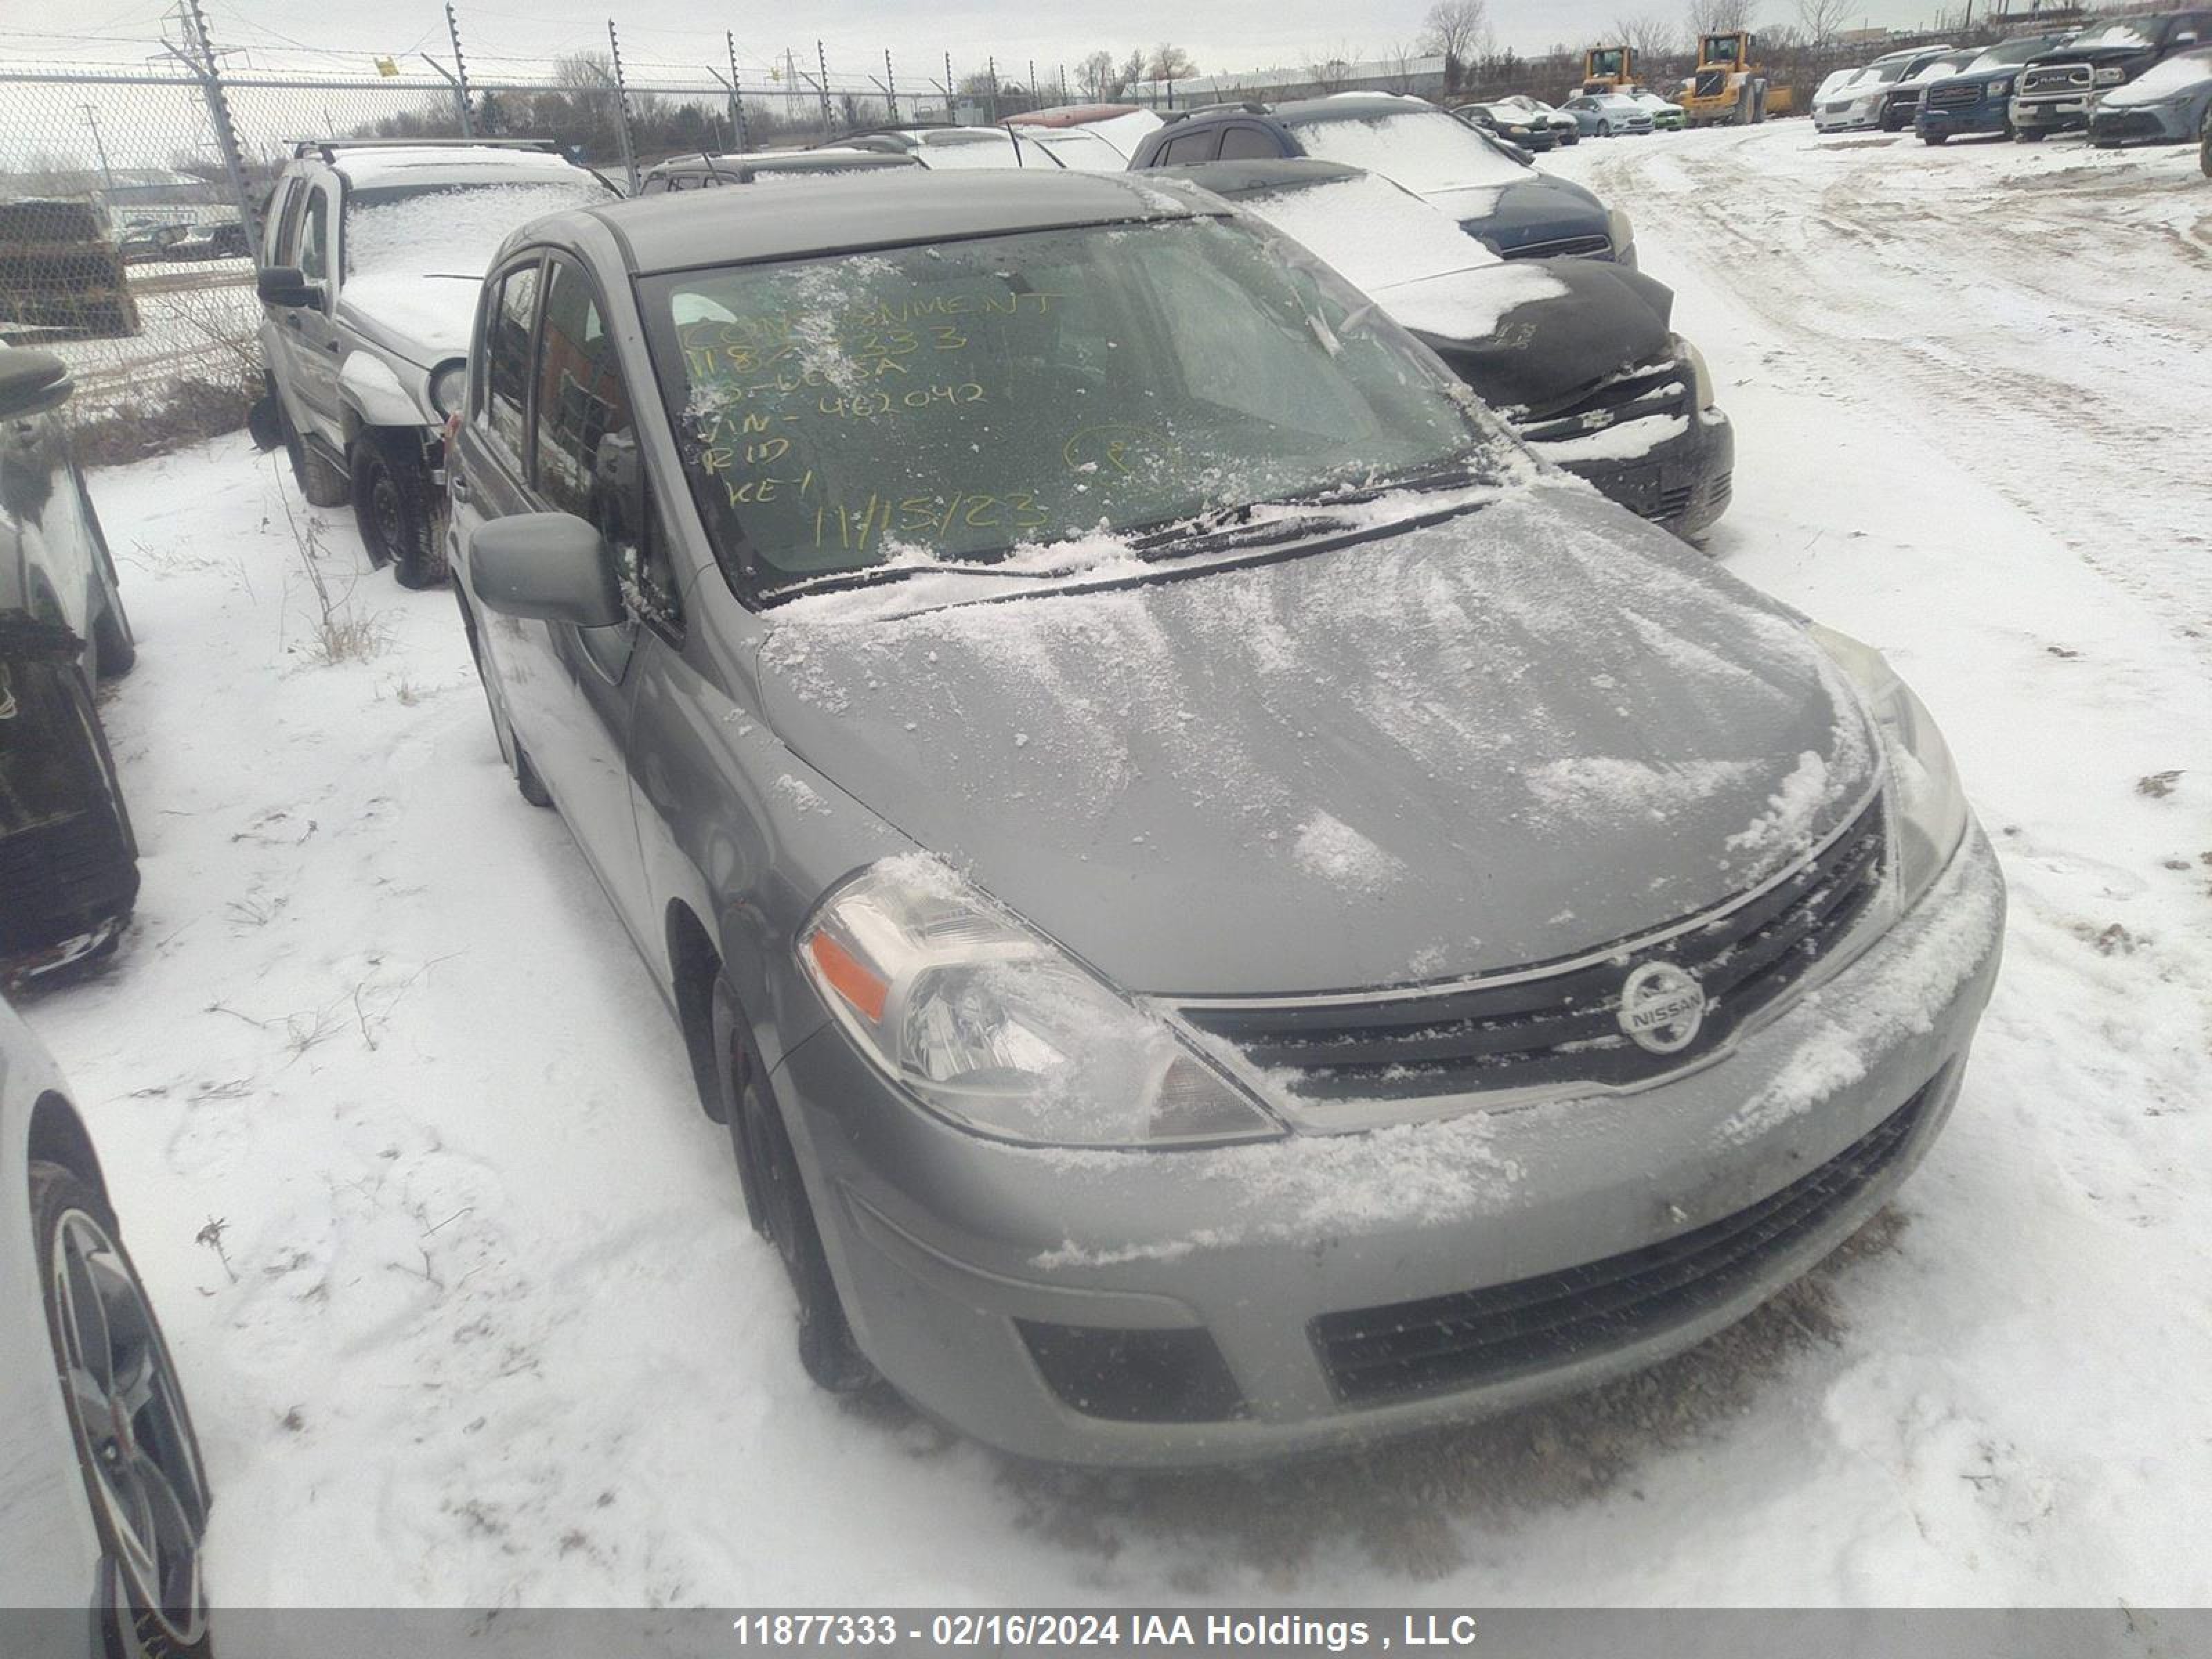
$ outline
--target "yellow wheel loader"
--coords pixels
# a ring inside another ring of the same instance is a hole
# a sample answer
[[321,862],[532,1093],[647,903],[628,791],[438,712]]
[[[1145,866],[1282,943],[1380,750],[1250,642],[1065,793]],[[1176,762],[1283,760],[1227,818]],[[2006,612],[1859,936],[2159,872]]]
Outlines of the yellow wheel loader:
[[1633,82],[1631,49],[1626,45],[1590,48],[1585,53],[1585,75],[1579,90],[1583,94],[1615,91]]
[[1790,89],[1771,86],[1767,71],[1756,64],[1754,37],[1747,31],[1708,33],[1700,38],[1697,65],[1676,97],[1689,126],[1755,124],[1772,114],[1787,113],[1792,106]]

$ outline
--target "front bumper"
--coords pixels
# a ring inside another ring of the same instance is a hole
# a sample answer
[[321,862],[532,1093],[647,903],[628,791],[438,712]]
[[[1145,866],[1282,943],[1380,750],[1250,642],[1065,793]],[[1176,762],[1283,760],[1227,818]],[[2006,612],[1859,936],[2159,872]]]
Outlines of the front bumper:
[[[1588,481],[1612,500],[1683,538],[1694,538],[1710,529],[1727,510],[1733,498],[1734,430],[1727,416],[1717,406],[1667,422],[1669,426],[1681,421],[1683,430],[1634,458],[1579,459],[1571,455],[1571,444],[1533,443],[1534,453],[1553,459],[1565,470]],[[1624,426],[1599,435],[1608,439],[1620,436],[1632,428]]]
[[2194,142],[2198,137],[2197,128],[2187,119],[2191,112],[2184,105],[2147,105],[2118,109],[2100,106],[2093,112],[2088,121],[2088,135],[2094,143],[2110,145],[2141,143]]
[[1817,131],[1832,132],[1878,130],[1880,125],[1881,105],[1853,105],[1844,110],[1832,110],[1826,107],[1816,108],[1813,121]]
[[1932,108],[1924,100],[1913,122],[1915,131],[1924,137],[1931,134],[1945,137],[2008,133],[2011,131],[2008,100],[2002,98],[1985,98],[1975,104]]
[[2082,130],[2088,125],[2090,97],[2087,93],[2062,99],[2027,100],[2015,97],[2009,103],[2009,115],[2015,131],[2043,134]]
[[[790,1051],[771,1081],[808,1158],[815,1209],[860,1343],[884,1375],[923,1411],[971,1437],[1029,1457],[1103,1466],[1176,1466],[1286,1454],[1494,1413],[1647,1366],[1731,1323],[1814,1265],[1884,1204],[1942,1127],[1998,966],[2005,897],[1993,854],[1977,829],[1923,902],[1844,968],[1709,1065],[1650,1088],[1341,1135],[1308,1135],[1208,1152],[1071,1152],[1016,1147],[967,1135],[897,1102],[840,1030],[829,1027]],[[1368,1403],[1348,1395],[1330,1333],[1358,1312],[1538,1279],[1684,1241],[1815,1182],[1879,1142],[1884,1158],[1832,1193],[1811,1220],[1700,1297],[1675,1298],[1652,1317],[1616,1310],[1599,1340],[1482,1382]],[[1233,1409],[1212,1421],[1116,1421],[1066,1404],[1017,1322],[1061,1330],[1205,1333],[1232,1383]]]

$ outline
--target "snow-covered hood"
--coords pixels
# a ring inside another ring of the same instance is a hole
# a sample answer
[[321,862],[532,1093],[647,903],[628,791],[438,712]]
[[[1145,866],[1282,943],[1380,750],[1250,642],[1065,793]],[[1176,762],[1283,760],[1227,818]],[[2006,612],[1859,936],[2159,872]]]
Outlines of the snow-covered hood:
[[1500,186],[1463,187],[1421,194],[1432,206],[1458,220],[1469,234],[1502,254],[1520,246],[1572,237],[1610,234],[1607,212],[1599,198],[1581,185],[1533,171],[1522,179]]
[[1429,527],[1267,565],[864,622],[865,611],[800,599],[778,618],[759,655],[764,712],[807,763],[925,848],[945,856],[1125,988],[1143,992],[1269,993],[1377,985],[1551,958],[1698,911],[1755,883],[1838,823],[1868,789],[1878,767],[1863,715],[1838,673],[1784,609],[1572,482],[1551,477],[1501,487],[1489,506]]
[[1516,261],[1371,290],[1388,314],[1421,337],[1495,408],[1544,407],[1620,372],[1667,357],[1674,350],[1668,326],[1673,295],[1662,283],[1607,262],[1565,258]]
[[481,276],[377,271],[354,275],[344,283],[337,310],[339,319],[391,351],[424,369],[467,353],[482,281]]

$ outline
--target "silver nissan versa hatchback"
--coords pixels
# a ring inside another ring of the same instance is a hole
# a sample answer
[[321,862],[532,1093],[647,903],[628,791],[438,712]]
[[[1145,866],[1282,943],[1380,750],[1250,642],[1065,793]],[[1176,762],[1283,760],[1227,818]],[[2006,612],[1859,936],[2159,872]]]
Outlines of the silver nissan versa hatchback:
[[836,1389],[888,1382],[927,1414],[1014,1452],[1073,1463],[1172,1464],[1276,1453],[1488,1413],[1642,1366],[1735,1320],[1858,1228],[1923,1154],[1949,1109],[1998,961],[2004,892],[1935,726],[1875,652],[1798,617],[1521,448],[1437,359],[1298,246],[1187,185],[1062,171],[933,175],[639,199],[544,218],[509,239],[489,270],[454,441],[453,568],[501,745],[527,798],[559,806],[672,1007],[708,1113],[730,1124],[750,1216],[790,1269],[805,1368]]

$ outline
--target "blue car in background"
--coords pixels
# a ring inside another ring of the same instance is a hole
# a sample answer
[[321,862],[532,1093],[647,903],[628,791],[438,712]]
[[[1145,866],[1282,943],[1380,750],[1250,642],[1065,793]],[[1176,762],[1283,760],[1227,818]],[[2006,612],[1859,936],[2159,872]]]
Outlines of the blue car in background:
[[1978,135],[2013,136],[2009,106],[2021,66],[2033,58],[2066,46],[2076,32],[2066,31],[2015,37],[1992,46],[1959,72],[1929,83],[1923,91],[1913,126],[1924,143],[1937,146],[1954,137]]

